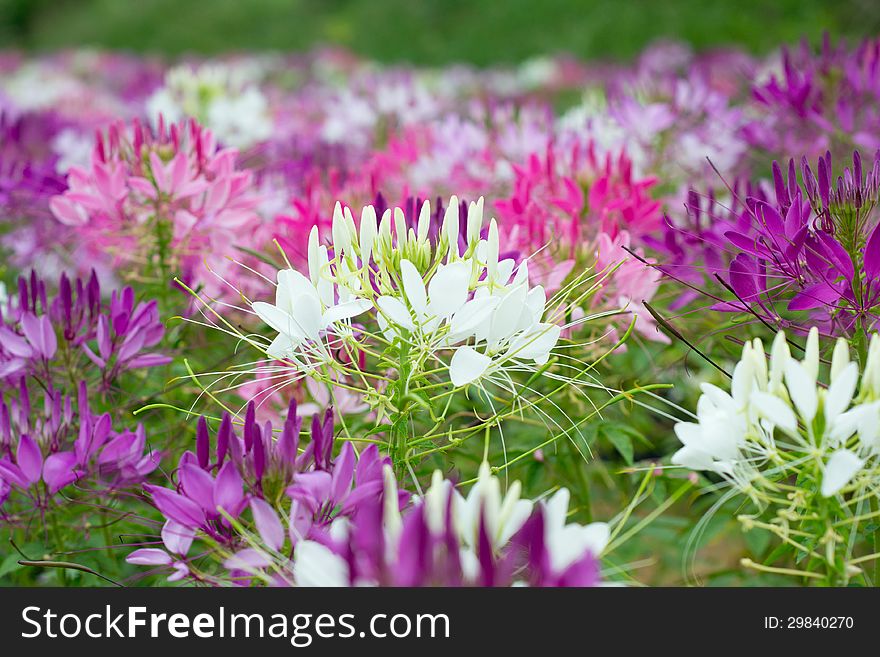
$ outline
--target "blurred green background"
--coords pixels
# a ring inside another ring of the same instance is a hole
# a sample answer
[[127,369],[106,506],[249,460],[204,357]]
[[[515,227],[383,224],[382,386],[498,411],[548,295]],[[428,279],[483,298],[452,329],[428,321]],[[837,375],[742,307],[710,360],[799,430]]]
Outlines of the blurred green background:
[[757,53],[804,36],[817,41],[825,29],[835,36],[859,37],[880,32],[880,0],[737,0],[698,2],[691,0],[632,0],[628,2],[597,0],[0,0],[0,48],[52,49],[75,46],[93,46],[173,55],[187,52],[212,53],[234,50],[303,50],[326,42],[344,46],[361,55],[388,62],[406,61],[425,65],[462,61],[480,65],[517,62],[535,55],[566,52],[585,58],[630,58],[656,38],[678,38],[700,48],[735,44]]

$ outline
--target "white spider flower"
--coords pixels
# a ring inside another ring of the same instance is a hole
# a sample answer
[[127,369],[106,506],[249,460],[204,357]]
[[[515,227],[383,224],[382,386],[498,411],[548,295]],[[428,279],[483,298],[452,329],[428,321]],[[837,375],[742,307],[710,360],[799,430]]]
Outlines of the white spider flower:
[[[468,205],[464,250],[460,242],[457,198],[451,198],[435,241],[431,244],[431,205],[427,202],[422,205],[415,227],[408,227],[401,208],[385,210],[380,222],[372,205],[363,209],[358,227],[349,209],[336,204],[331,228],[332,259],[326,246],[320,244],[316,228],[309,238],[309,277],[322,304],[321,321],[317,322],[315,304],[311,299],[305,312],[312,333],[307,337],[314,342],[314,333],[328,330],[332,321],[347,320],[375,306],[378,326],[387,341],[405,340],[422,353],[434,354],[450,349],[449,373],[453,386],[460,387],[474,383],[505,365],[519,366],[530,361],[539,366],[546,363],[560,336],[562,328],[545,320],[546,295],[542,286],[530,286],[527,259],[517,266],[513,259],[499,260],[499,229],[493,218],[489,224],[486,240],[480,237],[483,224],[483,198]],[[304,338],[296,323],[290,331],[288,315],[300,320],[288,307],[284,316],[256,303],[253,309],[281,335],[268,354],[275,357],[299,346]],[[339,302],[333,301],[334,288]]]
[[[445,527],[448,495],[452,494],[452,521],[462,545],[461,556],[462,566],[466,573],[479,567],[477,553],[481,522],[485,524],[486,533],[494,550],[499,551],[505,547],[526,522],[535,507],[535,502],[521,498],[521,486],[519,481],[513,482],[502,496],[500,480],[492,474],[488,464],[484,462],[479,469],[477,480],[464,497],[438,470],[434,473],[431,484],[423,496],[428,524],[434,532],[440,533]],[[607,523],[599,522],[583,525],[567,522],[570,497],[569,490],[561,488],[545,501],[538,502],[544,509],[545,542],[554,572],[562,572],[587,552],[599,558],[609,542],[610,531]]]
[[324,272],[329,264],[326,247],[317,245],[317,233],[314,229],[310,239],[309,258],[309,278],[294,269],[286,269],[278,272],[275,305],[265,302],[253,302],[252,307],[255,314],[279,334],[267,349],[268,355],[274,358],[290,358],[296,360],[298,355],[317,354],[327,356],[324,339],[329,333],[344,336],[350,332],[349,321],[373,307],[369,299],[357,298],[346,288],[338,288]]
[[878,465],[875,458],[880,452],[880,401],[877,397],[875,384],[880,356],[877,336],[872,341],[858,396],[859,374],[857,363],[850,361],[847,344],[841,338],[834,347],[827,388],[818,383],[820,366],[818,332],[815,328],[809,332],[802,361],[792,359],[784,333],[778,333],[773,343],[769,368],[760,339],[744,344],[741,360],[734,369],[730,394],[708,383],[702,384],[695,422],[679,422],[674,430],[683,446],[672,457],[673,464],[718,473],[742,490],[753,494],[755,481],[772,480],[811,469],[822,496],[829,497],[859,486],[859,477],[872,478]]

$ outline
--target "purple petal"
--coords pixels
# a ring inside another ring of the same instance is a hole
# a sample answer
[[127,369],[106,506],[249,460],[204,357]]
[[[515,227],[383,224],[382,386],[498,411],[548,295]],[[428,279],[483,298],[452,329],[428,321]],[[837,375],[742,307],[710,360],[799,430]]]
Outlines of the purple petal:
[[16,461],[25,479],[30,484],[34,484],[40,480],[43,463],[43,458],[39,446],[28,436],[22,434],[18,447]]
[[334,502],[342,501],[349,492],[351,487],[355,464],[355,455],[353,447],[350,442],[346,442],[335,462],[332,474],[332,482],[330,494],[331,498]]
[[880,273],[880,228],[879,223],[872,231],[870,236],[867,241],[864,253],[864,268],[868,280],[873,280],[877,278]]
[[161,366],[170,363],[173,359],[167,356],[155,353],[141,355],[129,360],[126,366],[130,369],[148,368]]
[[47,458],[43,467],[43,479],[47,485],[51,494],[52,494],[76,480],[78,473],[75,468],[77,462],[76,455],[72,452],[59,452],[51,455]]
[[179,469],[181,488],[185,495],[196,502],[210,515],[216,515],[216,505],[214,501],[214,496],[215,482],[211,475],[197,466],[192,464],[186,464]]
[[234,463],[228,462],[221,468],[214,486],[213,497],[214,506],[225,510],[235,518],[241,511],[244,500],[244,496],[242,488],[243,482]]
[[112,345],[106,316],[102,315],[98,318],[96,330],[96,336],[100,357],[105,362],[110,358],[112,351]]
[[182,556],[186,555],[190,548],[194,538],[194,530],[178,523],[172,520],[167,520],[162,529],[161,533],[163,541],[168,551]]
[[807,287],[792,298],[788,305],[788,310],[795,311],[814,309],[824,306],[832,306],[837,304],[841,297],[840,292],[831,285],[823,281]]
[[253,498],[250,502],[250,506],[254,519],[257,530],[264,543],[273,550],[279,551],[284,543],[284,529],[280,520],[277,514],[274,510],[265,500],[258,498]]
[[0,346],[6,353],[23,358],[31,358],[34,352],[27,340],[5,326],[0,326]]
[[37,317],[31,313],[24,313],[21,319],[21,326],[26,338],[33,348],[46,359],[50,359],[54,356],[57,349],[57,342],[54,329],[48,317],[44,316]]
[[246,548],[233,555],[224,561],[224,566],[231,570],[241,570],[248,571],[267,567],[272,564],[272,560],[264,553],[251,548]]
[[164,565],[170,565],[173,560],[165,551],[157,548],[142,548],[133,552],[126,557],[126,562],[137,565],[157,566]]
[[18,466],[5,457],[0,460],[0,478],[20,488],[24,489],[28,488],[30,484]]
[[196,446],[196,452],[199,466],[204,469],[208,468],[210,455],[209,452],[209,432],[206,418],[202,415],[197,423]]
[[144,489],[152,495],[153,502],[163,515],[187,527],[196,528],[204,525],[206,521],[204,511],[193,501],[171,490],[157,486],[145,485]]

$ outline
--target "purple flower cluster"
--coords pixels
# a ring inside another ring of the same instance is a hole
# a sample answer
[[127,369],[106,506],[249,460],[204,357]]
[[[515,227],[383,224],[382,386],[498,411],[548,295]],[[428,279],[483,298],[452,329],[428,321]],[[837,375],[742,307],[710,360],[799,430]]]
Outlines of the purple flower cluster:
[[880,39],[868,39],[852,50],[842,41],[834,46],[827,34],[818,53],[805,41],[796,49],[783,48],[779,68],[768,73],[763,80],[752,88],[758,111],[756,118],[745,127],[745,137],[751,144],[778,156],[791,156],[803,154],[810,158],[818,157],[828,149],[840,158],[854,148],[873,150],[880,146]]
[[50,301],[45,282],[33,272],[29,278],[19,277],[17,293],[10,296],[4,310],[0,309],[0,388],[15,386],[19,377],[30,377],[41,383],[64,386],[58,382],[84,379],[101,390],[107,391],[123,371],[162,365],[171,361],[167,356],[147,351],[161,342],[164,332],[155,301],[136,303],[133,288],[112,292],[108,304],[102,298],[100,285],[94,271],[88,281],[77,279],[72,281],[63,273],[60,278],[57,293]]
[[[240,532],[239,518],[248,507],[265,544],[273,552],[281,551],[288,535],[291,549],[302,539],[328,541],[331,524],[352,514],[364,500],[378,498],[382,490],[383,467],[391,461],[380,456],[375,445],[368,446],[358,457],[351,442],[346,442],[334,458],[333,409],[313,417],[309,442],[300,449],[301,417],[297,417],[294,399],[278,436],[274,435],[271,423],[257,424],[254,403],[248,405],[240,436],[235,432],[231,415],[225,414],[219,425],[212,451],[207,420],[199,418],[195,451],[186,451],[179,459],[174,488],[152,485],[144,486],[156,507],[166,519],[162,535],[165,549],[143,548],[129,555],[128,561],[137,564],[175,567],[172,580],[185,576],[211,581],[211,575],[188,570],[186,558],[195,535],[231,554],[224,562],[233,581],[250,580],[249,570],[268,566],[271,561],[264,550],[254,550]],[[280,499],[287,499],[289,523],[286,534],[276,511]]]
[[[387,508],[381,499],[364,504],[355,516],[350,533],[343,542],[330,546],[347,564],[347,569],[324,568],[324,572],[345,571],[349,581],[335,582],[350,585],[364,585],[422,587],[427,586],[456,586],[507,587],[517,584],[544,587],[575,586],[596,586],[600,581],[599,561],[590,549],[581,550],[570,563],[559,569],[554,567],[546,526],[548,512],[542,504],[537,505],[516,533],[503,546],[494,545],[485,511],[480,513],[476,545],[471,550],[463,547],[455,513],[455,495],[450,485],[441,506],[432,508],[430,502],[420,499],[405,509],[399,524],[389,522]],[[311,574],[294,565],[294,573],[299,575],[298,583],[329,584],[326,580],[310,581]]]
[[[25,511],[46,510],[52,505],[58,492],[76,482],[79,488],[87,487],[94,493],[99,494],[140,483],[160,464],[161,453],[148,448],[144,428],[139,424],[134,431],[115,430],[110,413],[96,414],[90,408],[86,383],[80,383],[76,406],[70,395],[66,395],[51,387],[44,392],[42,409],[32,406],[26,378],[22,377],[17,395],[0,394],[0,501],[5,520],[13,519]],[[11,508],[6,503],[13,490],[17,490],[25,503]]]
[[[29,500],[30,509],[47,509],[58,492],[76,482],[100,492],[140,482],[159,465],[160,454],[146,448],[146,434],[140,424],[135,431],[115,429],[111,414],[95,412],[92,407],[117,381],[122,371],[168,363],[168,357],[142,351],[160,342],[164,330],[153,303],[135,305],[132,289],[112,294],[109,303],[105,303],[95,274],[87,282],[61,277],[57,294],[50,299],[45,282],[34,273],[27,279],[19,278],[17,293],[10,296],[0,317],[0,500],[5,502],[15,488]],[[43,398],[42,406],[31,403],[39,393]],[[4,514],[15,514],[18,510],[5,505]]]
[[871,168],[864,171],[860,154],[855,152],[852,165],[834,180],[831,155],[829,151],[820,159],[815,174],[805,157],[801,164],[802,183],[798,182],[795,164],[790,160],[786,175],[774,162],[775,202],[751,198],[743,215],[749,219],[748,227],[726,231],[725,236],[736,254],[729,266],[728,279],[737,301],[719,306],[723,310],[747,311],[769,323],[790,325],[791,312],[808,311],[812,320],[834,335],[866,335],[876,328],[880,298],[880,236],[877,230],[878,218],[874,212],[880,188],[880,151],[876,154]]
[[[292,402],[282,429],[276,433],[270,424],[258,425],[253,404],[248,407],[239,436],[228,413],[221,419],[212,447],[206,418],[198,420],[195,451],[186,451],[180,459],[173,487],[149,485],[143,487],[165,519],[161,534],[162,547],[143,547],[129,554],[127,562],[170,571],[169,581],[185,579],[210,584],[421,586],[506,586],[517,582],[538,586],[581,586],[597,584],[599,576],[594,526],[565,525],[567,493],[555,503],[535,505],[511,495],[501,513],[511,530],[500,529],[497,502],[491,493],[471,493],[467,501],[438,473],[427,495],[417,499],[398,489],[389,457],[381,457],[374,444],[357,453],[352,442],[345,442],[334,457],[333,410],[313,416],[309,442],[300,446],[301,419],[296,416],[296,402]],[[473,533],[468,530],[470,516],[476,522]]]

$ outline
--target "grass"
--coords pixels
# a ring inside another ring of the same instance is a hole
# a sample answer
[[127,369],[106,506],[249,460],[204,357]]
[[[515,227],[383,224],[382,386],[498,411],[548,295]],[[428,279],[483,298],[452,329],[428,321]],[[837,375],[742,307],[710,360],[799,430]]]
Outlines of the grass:
[[683,39],[698,48],[733,44],[758,53],[805,36],[815,41],[823,32],[856,38],[880,32],[880,4],[872,0],[774,0],[705,1],[685,0],[540,0],[216,0],[140,0],[134,3],[117,0],[0,0],[0,47],[48,50],[65,47],[88,46],[174,55],[192,52],[208,54],[233,50],[300,50],[332,42],[381,61],[437,65],[459,60],[479,65],[515,62],[540,54],[568,52],[584,58],[631,58],[648,43],[659,38]]

